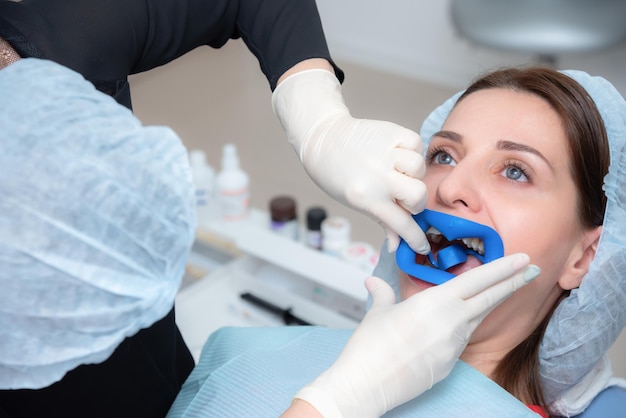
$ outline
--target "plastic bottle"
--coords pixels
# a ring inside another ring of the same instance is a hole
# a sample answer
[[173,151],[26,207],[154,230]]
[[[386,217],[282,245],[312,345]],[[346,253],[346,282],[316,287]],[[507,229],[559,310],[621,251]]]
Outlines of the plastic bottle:
[[325,209],[321,207],[313,207],[308,209],[307,214],[305,244],[311,248],[318,250],[322,250],[322,241],[321,224],[327,216]]
[[196,212],[199,225],[200,224],[211,219],[215,215],[216,205],[215,182],[215,170],[207,163],[206,154],[203,150],[190,150],[189,157],[195,189],[196,203]]
[[291,196],[277,196],[270,200],[270,206],[271,230],[281,235],[294,240],[298,240],[299,233],[299,228],[296,209],[296,202]]
[[321,225],[322,239],[322,251],[327,254],[339,257],[343,248],[347,246],[350,242],[351,227],[350,223],[346,218],[335,216],[329,217],[324,220]]
[[247,217],[249,213],[249,178],[246,172],[241,169],[236,146],[233,144],[224,144],[221,165],[221,169],[217,176],[216,182],[220,211],[222,219],[232,221],[241,220]]

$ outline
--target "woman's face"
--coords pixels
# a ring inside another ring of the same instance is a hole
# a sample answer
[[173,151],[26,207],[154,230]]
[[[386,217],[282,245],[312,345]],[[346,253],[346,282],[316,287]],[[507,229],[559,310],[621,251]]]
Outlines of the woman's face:
[[[567,140],[559,115],[544,100],[531,94],[502,89],[488,89],[473,93],[457,104],[440,131],[432,138],[427,159],[427,172],[424,180],[429,194],[427,208],[475,221],[494,228],[502,238],[506,255],[521,252],[529,254],[532,263],[540,267],[542,273],[534,282],[520,290],[491,313],[474,334],[463,356],[475,355],[487,362],[507,352],[528,336],[548,312],[564,288],[573,288],[579,284],[572,268],[580,256],[585,234],[577,215],[577,190],[570,173]],[[428,284],[401,273],[400,287],[403,298],[423,290]],[[478,262],[471,255],[465,269],[475,267]]]

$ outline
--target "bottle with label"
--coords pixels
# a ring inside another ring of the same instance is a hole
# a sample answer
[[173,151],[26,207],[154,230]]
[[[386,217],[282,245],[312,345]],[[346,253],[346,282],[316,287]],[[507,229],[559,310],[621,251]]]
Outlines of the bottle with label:
[[299,233],[299,226],[297,218],[296,203],[292,197],[288,196],[277,196],[270,200],[270,216],[271,220],[270,229],[275,232],[281,235],[294,240],[298,240]]
[[213,218],[216,210],[215,181],[215,171],[207,162],[206,153],[202,150],[190,150],[189,157],[195,189],[196,205],[196,212],[198,225]]
[[318,250],[322,250],[322,241],[321,224],[327,216],[325,209],[321,207],[313,207],[308,209],[306,223],[306,231],[305,244],[311,248]]
[[218,197],[221,216],[223,220],[235,221],[245,219],[249,213],[249,178],[246,172],[241,169],[236,146],[233,144],[226,144],[223,148],[221,167],[216,180]]
[[337,216],[332,216],[325,219],[321,224],[322,240],[322,251],[327,254],[339,257],[343,249],[350,243],[351,227],[350,222],[345,218]]

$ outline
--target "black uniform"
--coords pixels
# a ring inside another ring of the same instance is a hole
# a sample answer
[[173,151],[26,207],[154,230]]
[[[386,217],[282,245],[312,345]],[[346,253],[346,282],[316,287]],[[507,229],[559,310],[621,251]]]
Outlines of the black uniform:
[[[24,0],[20,2],[0,0],[0,36],[9,42],[22,57],[34,57],[52,60],[79,72],[100,90],[112,96],[120,103],[130,108],[131,104],[128,75],[148,70],[167,63],[199,46],[222,47],[229,39],[242,38],[257,59],[273,90],[278,78],[290,67],[307,58],[325,58],[331,61],[314,0]],[[23,417],[160,417],[165,415],[193,366],[193,360],[176,326],[173,308],[166,317],[124,341],[104,363],[93,365],[83,365],[67,373],[61,381],[40,390],[0,390],[0,416]],[[343,81],[343,73],[335,66],[336,75]]]
[[[127,76],[154,68],[167,63],[200,46],[222,47],[229,39],[242,38],[250,50],[256,57],[273,90],[279,77],[290,67],[307,58],[325,58],[331,61],[314,0],[27,0],[19,2],[0,0],[0,36],[9,42],[22,57],[34,57],[52,60],[73,69],[95,84],[98,89],[112,95],[121,103],[130,108],[130,97]],[[336,75],[343,81],[343,73],[335,66]]]

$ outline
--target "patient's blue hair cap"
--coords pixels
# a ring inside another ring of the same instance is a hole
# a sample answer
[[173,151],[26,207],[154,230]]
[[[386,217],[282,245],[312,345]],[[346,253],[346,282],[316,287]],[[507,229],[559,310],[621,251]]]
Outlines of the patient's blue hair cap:
[[610,82],[601,77],[595,77],[581,71],[562,71],[583,86],[596,105],[603,119],[609,142],[611,160],[609,170],[604,180],[603,189],[607,198],[607,204],[602,232],[596,254],[579,288],[574,290],[557,308],[550,321],[540,348],[540,369],[547,402],[555,402],[552,409],[565,415],[581,413],[580,409],[573,409],[565,402],[560,399],[576,382],[580,382],[601,360],[626,325],[626,281],[623,276],[626,269],[626,101]]
[[79,74],[49,61],[28,58],[20,60],[0,71],[0,141],[0,302],[0,389],[41,388],[60,380],[66,372],[80,365],[103,362],[124,339],[164,317],[172,308],[195,232],[194,191],[186,150],[174,132],[166,127],[143,127],[130,111],[98,91]]

